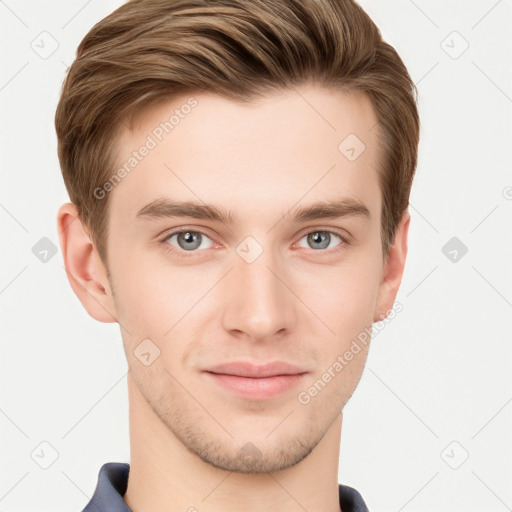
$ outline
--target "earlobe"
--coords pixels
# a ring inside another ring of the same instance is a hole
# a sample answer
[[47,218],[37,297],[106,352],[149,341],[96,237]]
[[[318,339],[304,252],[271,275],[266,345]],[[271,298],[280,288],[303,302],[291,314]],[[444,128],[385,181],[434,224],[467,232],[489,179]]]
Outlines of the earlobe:
[[374,318],[374,322],[382,320],[388,316],[393,307],[403,275],[408,248],[408,232],[410,221],[410,213],[406,209],[395,232],[393,243],[388,252],[385,265],[384,272],[379,291],[376,306]]
[[74,203],[65,203],[59,209],[57,217],[58,230],[61,249],[63,257],[65,270],[72,289],[90,316],[101,322],[117,322],[116,316],[115,305],[108,280],[106,270],[90,238],[79,217],[77,208]]

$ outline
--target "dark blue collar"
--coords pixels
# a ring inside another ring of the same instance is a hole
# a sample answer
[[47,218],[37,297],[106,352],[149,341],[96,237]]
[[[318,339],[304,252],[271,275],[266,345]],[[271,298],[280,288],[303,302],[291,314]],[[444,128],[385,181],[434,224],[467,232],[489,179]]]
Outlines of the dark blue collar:
[[[123,463],[110,462],[105,464],[100,468],[97,486],[91,499],[82,512],[132,512],[125,502],[123,498],[127,488],[129,469],[129,464]],[[340,507],[343,512],[368,512],[368,509],[360,493],[354,488],[344,485],[339,485],[339,491]]]

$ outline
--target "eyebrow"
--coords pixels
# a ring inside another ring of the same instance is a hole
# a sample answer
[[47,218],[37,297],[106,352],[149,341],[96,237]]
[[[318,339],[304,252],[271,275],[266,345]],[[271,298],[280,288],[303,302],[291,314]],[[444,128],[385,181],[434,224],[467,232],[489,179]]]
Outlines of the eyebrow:
[[[237,221],[237,217],[232,210],[224,210],[213,205],[202,204],[194,201],[175,201],[165,198],[161,198],[153,201],[140,209],[136,215],[136,219],[152,219],[182,217],[188,217],[199,219],[211,220],[226,224],[233,224]],[[319,201],[307,206],[289,210],[282,213],[282,217],[293,222],[302,222],[326,218],[339,218],[349,216],[360,216],[371,221],[371,214],[365,204],[354,198],[342,198],[326,201]]]

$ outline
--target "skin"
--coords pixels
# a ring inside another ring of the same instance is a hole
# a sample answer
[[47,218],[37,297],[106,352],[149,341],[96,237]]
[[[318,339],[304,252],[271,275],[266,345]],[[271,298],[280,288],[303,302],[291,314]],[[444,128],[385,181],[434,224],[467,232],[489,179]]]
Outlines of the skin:
[[[109,194],[108,274],[71,202],[63,205],[58,214],[60,241],[70,284],[89,314],[99,322],[119,322],[129,368],[128,379],[131,460],[128,487],[124,499],[134,512],[159,510],[240,511],[339,511],[338,474],[342,411],[359,382],[368,353],[368,343],[307,405],[298,402],[297,393],[308,389],[348,349],[356,336],[391,311],[400,284],[406,259],[409,214],[405,212],[387,256],[382,255],[380,233],[381,199],[376,170],[381,157],[377,143],[376,115],[368,98],[361,93],[342,93],[311,84],[273,94],[249,104],[239,104],[213,94],[195,94],[198,105]],[[209,381],[203,370],[214,365],[237,360],[261,363],[280,359],[303,367],[310,371],[299,385],[266,401],[240,398]],[[183,201],[197,201],[231,210],[238,219],[231,225],[208,219],[184,218],[136,219],[136,214],[143,206],[160,197]],[[144,142],[148,134],[191,96],[186,95],[144,110],[122,134],[117,145],[119,166]],[[282,214],[317,201],[326,201],[340,196],[356,199],[367,206],[372,218],[359,215],[294,222]],[[349,161],[337,148],[349,133],[357,134],[367,148],[355,161]],[[250,235],[262,246],[263,253],[250,264],[236,252],[237,246]],[[149,338],[161,353],[148,367],[133,354],[142,340]],[[201,247],[186,251],[192,243],[168,235],[179,226],[203,234]],[[319,231],[331,233],[329,247],[324,249],[306,235]],[[244,449],[253,449],[253,458],[243,457]],[[339,229],[346,243],[336,236]],[[164,251],[170,245],[176,252]]]

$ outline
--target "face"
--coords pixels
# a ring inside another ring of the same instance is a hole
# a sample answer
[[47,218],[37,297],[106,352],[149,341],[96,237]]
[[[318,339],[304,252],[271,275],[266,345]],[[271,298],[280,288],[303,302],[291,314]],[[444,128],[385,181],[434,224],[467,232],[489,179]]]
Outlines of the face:
[[[357,386],[367,357],[368,343],[354,342],[376,319],[384,262],[381,250],[380,225],[381,198],[376,171],[380,156],[377,149],[376,117],[369,100],[360,93],[349,94],[308,85],[293,91],[283,91],[249,104],[239,104],[212,94],[186,95],[144,111],[120,138],[117,155],[119,168],[138,152],[131,171],[108,192],[110,204],[108,258],[116,318],[120,325],[131,378],[155,415],[184,446],[203,460],[227,471],[264,472],[288,468],[305,458],[328,431]],[[286,371],[277,367],[267,368],[271,378],[232,376],[245,368],[218,368],[219,364],[248,363],[249,371],[268,363],[285,362],[294,376],[275,376]]]

